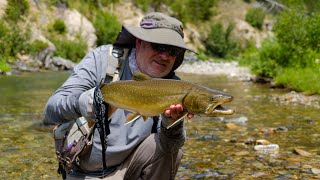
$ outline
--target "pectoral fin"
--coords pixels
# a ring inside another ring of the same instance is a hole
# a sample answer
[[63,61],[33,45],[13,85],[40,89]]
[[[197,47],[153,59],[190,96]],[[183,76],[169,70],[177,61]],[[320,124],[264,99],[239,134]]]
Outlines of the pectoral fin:
[[124,124],[128,124],[138,119],[141,115],[137,113],[129,113],[126,118],[126,123]]
[[180,122],[184,120],[185,116],[187,116],[188,112],[187,111],[183,111],[183,113],[181,113],[181,114],[176,121],[175,121],[171,123],[166,127],[167,129],[171,128],[175,126]]
[[143,116],[137,113],[131,113],[127,115],[126,119],[126,123],[124,124],[128,124],[136,120],[140,117],[142,117],[144,120],[145,122],[147,119],[147,117],[145,116]]

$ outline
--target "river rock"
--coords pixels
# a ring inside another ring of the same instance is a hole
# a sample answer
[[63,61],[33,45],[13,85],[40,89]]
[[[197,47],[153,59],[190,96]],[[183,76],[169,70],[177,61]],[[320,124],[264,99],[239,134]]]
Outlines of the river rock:
[[66,9],[64,12],[64,17],[62,18],[64,21],[67,27],[67,35],[68,39],[73,40],[77,38],[77,35],[80,35],[82,39],[86,42],[87,42],[88,47],[88,51],[89,50],[93,49],[96,45],[97,36],[95,34],[95,29],[91,22],[85,17],[76,10],[72,10]]
[[267,145],[272,144],[268,141],[263,139],[259,139],[261,140],[256,140],[256,144],[259,145]]
[[279,145],[277,144],[270,144],[268,145],[256,145],[254,146],[254,150],[255,150],[260,153],[263,154],[277,154],[279,151]]
[[302,156],[309,157],[311,157],[315,155],[304,150],[297,148],[296,149],[295,147],[294,152]]
[[248,122],[248,118],[244,116],[240,116],[242,117],[230,118],[225,118],[223,121],[230,123],[234,123],[243,125],[246,124],[247,120]]
[[316,168],[312,168],[311,171],[315,174],[320,175],[320,169]]
[[56,71],[61,70],[69,70],[73,69],[76,64],[73,62],[69,60],[59,57],[53,57],[49,59],[50,63],[49,69]]
[[5,10],[7,6],[7,0],[0,0],[0,20],[2,18],[5,13]]
[[232,130],[238,130],[241,128],[239,126],[233,123],[228,123],[225,125],[227,129]]

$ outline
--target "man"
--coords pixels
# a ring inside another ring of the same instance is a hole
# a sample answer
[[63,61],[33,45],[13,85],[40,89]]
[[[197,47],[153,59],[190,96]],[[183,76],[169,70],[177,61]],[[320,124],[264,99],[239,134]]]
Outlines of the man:
[[[117,47],[125,48],[129,47],[129,52],[121,66],[119,80],[131,80],[134,71],[139,71],[152,77],[159,78],[179,79],[175,75],[174,71],[180,66],[183,60],[185,51],[190,49],[187,48],[183,40],[183,34],[182,23],[178,20],[160,13],[150,13],[140,21],[140,27],[123,26],[114,44],[102,46],[89,53],[75,68],[73,72],[66,82],[59,88],[49,100],[45,108],[45,118],[56,123],[66,123],[76,119],[82,116],[89,122],[95,122],[93,102],[95,89],[102,83],[109,83],[107,69],[110,68],[110,49]],[[110,126],[110,132],[105,153],[105,168],[102,161],[103,149],[99,132],[96,128],[93,133],[93,144],[90,150],[79,157],[79,162],[74,163],[73,170],[67,175],[67,179],[91,179],[95,178],[112,179],[174,179],[182,153],[181,149],[185,140],[185,134],[182,122],[169,129],[165,128],[169,122],[176,121],[183,109],[182,104],[174,104],[169,107],[157,118],[150,118],[145,122],[141,117],[132,123],[125,125],[125,121],[128,111],[121,109],[115,109],[111,116]],[[189,119],[194,115],[188,114]]]

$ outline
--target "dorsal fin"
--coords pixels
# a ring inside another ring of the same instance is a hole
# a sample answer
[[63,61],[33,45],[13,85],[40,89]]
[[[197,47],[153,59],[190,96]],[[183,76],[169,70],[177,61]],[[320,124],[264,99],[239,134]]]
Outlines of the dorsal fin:
[[133,78],[132,79],[137,81],[148,80],[152,79],[153,78],[149,76],[140,72],[136,71],[134,71],[133,74]]

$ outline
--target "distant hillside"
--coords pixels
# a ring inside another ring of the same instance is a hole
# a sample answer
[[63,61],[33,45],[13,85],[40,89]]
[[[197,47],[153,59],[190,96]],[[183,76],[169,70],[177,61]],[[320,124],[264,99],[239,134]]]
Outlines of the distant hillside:
[[[255,3],[250,4],[240,0],[218,1],[220,0],[189,0],[178,2],[169,0],[161,1],[155,1],[147,0],[143,1],[135,0],[130,1],[120,0],[104,0],[92,1],[80,0],[76,1],[66,0],[46,0],[42,1],[32,0],[0,0],[0,32],[8,38],[0,38],[2,43],[0,61],[0,72],[7,72],[13,69],[32,71],[36,71],[40,69],[51,69],[55,70],[73,68],[72,62],[77,62],[91,49],[102,44],[112,43],[114,40],[122,24],[138,25],[142,17],[148,12],[156,10],[177,17],[184,22],[185,40],[189,47],[199,51],[201,55],[215,55],[223,57],[229,54],[233,48],[241,49],[247,47],[248,42],[254,42],[259,47],[261,43],[261,39],[270,35],[270,28],[272,25],[272,21],[267,20],[260,31],[245,21],[245,14]],[[216,24],[222,25],[219,32],[212,32],[212,26]],[[217,36],[212,43],[208,36]],[[217,52],[213,51],[216,49],[220,50]],[[230,32],[227,32],[229,27]]]

